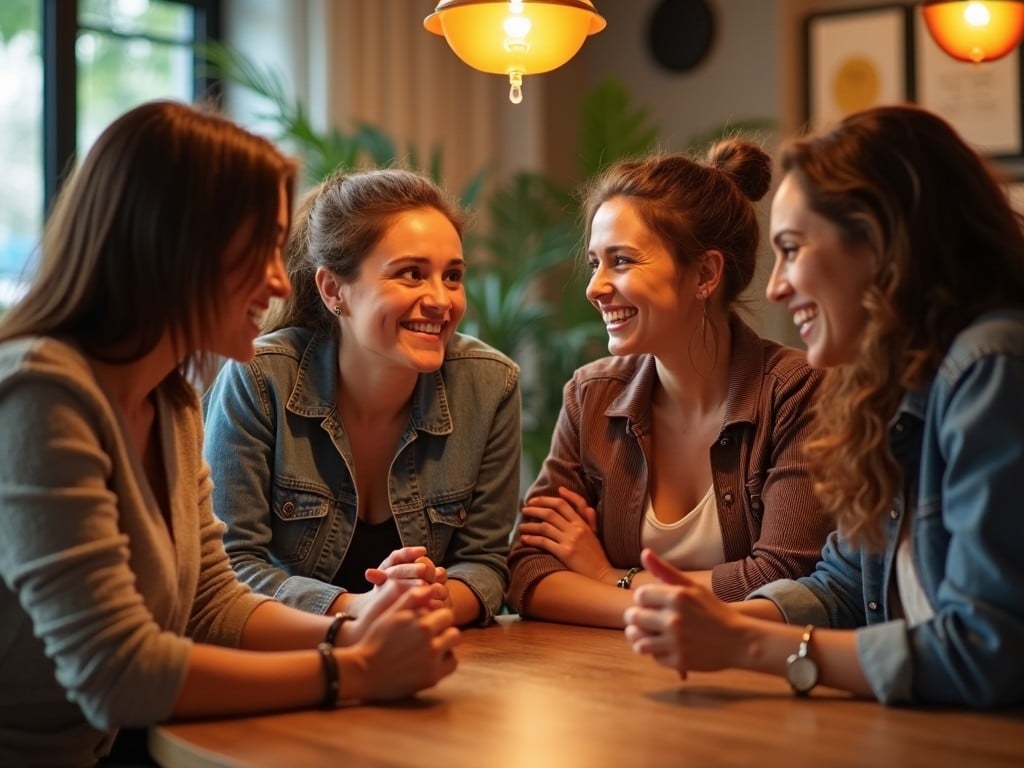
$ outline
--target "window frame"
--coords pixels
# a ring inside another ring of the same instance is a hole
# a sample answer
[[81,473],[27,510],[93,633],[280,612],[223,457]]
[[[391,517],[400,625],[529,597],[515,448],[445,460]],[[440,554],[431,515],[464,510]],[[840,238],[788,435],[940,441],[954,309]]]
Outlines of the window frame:
[[[41,34],[43,69],[43,170],[44,213],[48,214],[61,185],[77,155],[78,106],[77,102],[78,72],[76,60],[76,41],[80,27],[78,21],[79,0],[42,0]],[[166,0],[192,7],[194,12],[193,37],[196,42],[216,41],[221,37],[221,0]],[[196,49],[193,53],[193,94],[215,93],[215,79],[210,76],[199,53]]]

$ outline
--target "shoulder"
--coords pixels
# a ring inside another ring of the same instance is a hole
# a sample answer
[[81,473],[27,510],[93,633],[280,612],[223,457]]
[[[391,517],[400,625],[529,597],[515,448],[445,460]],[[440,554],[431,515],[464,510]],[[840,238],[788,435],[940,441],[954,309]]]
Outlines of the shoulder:
[[803,385],[805,382],[815,386],[823,376],[823,372],[814,368],[808,363],[805,352],[784,345],[774,341],[761,338],[760,343],[763,351],[764,369],[765,375],[775,378],[784,384],[790,384]]
[[0,344],[0,389],[5,389],[27,380],[35,382],[51,382],[88,395],[89,399],[103,400],[98,385],[87,360],[77,348],[70,344],[50,337],[35,336],[15,339]]
[[1024,360],[1024,310],[1009,310],[992,311],[978,317],[955,337],[940,366],[940,372],[947,378],[957,378],[967,369],[982,359],[992,357],[1010,357]]
[[456,333],[449,342],[446,349],[444,367],[450,369],[459,369],[467,366],[474,369],[485,368],[492,368],[518,379],[520,369],[517,363],[499,350],[472,336]]
[[276,357],[298,361],[302,357],[314,336],[313,331],[300,327],[288,327],[263,335],[256,339],[254,360],[261,359],[268,361]]
[[298,327],[290,327],[275,331],[257,338],[254,344],[255,351],[252,359],[245,363],[231,362],[225,367],[236,376],[245,377],[245,371],[257,382],[268,382],[260,386],[278,387],[290,387],[305,357],[316,350],[319,345],[329,345],[329,349],[324,349],[322,354],[327,356],[333,361],[336,356],[334,341],[323,337],[318,337],[310,330]]
[[817,382],[823,374],[808,364],[805,352],[761,336],[737,316],[733,314],[730,325],[733,334],[733,367],[741,372],[746,371],[752,374],[757,369],[761,376],[784,385],[794,383],[799,386],[808,381]]
[[54,413],[72,414],[91,424],[90,430],[113,434],[118,432],[116,417],[87,360],[75,346],[50,337],[25,337],[0,344],[0,402],[3,406],[5,418],[12,418],[22,426],[34,424],[40,431],[53,428],[58,421],[67,429],[69,422],[62,417],[55,420]]

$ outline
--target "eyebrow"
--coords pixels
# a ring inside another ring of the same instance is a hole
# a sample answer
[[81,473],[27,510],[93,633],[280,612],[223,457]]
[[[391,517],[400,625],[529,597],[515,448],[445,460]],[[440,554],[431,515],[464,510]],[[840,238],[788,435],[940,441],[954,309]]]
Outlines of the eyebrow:
[[[424,256],[412,255],[398,256],[389,262],[391,264],[408,263],[419,264],[428,264],[433,261],[429,258]],[[453,258],[448,261],[445,267],[457,266],[466,267],[466,261],[462,258]]]

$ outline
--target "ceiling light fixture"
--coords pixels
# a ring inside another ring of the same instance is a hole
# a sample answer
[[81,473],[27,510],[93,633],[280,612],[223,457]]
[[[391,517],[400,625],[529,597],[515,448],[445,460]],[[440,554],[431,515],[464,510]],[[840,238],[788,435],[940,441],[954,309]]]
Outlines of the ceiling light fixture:
[[443,35],[456,55],[469,66],[480,71],[508,76],[510,84],[509,100],[517,104],[521,102],[523,77],[550,71],[562,66],[578,52],[587,36],[605,29],[606,21],[597,12],[592,0],[440,0],[435,9],[424,21],[424,27],[434,34]]
[[995,60],[1007,54],[1019,45],[1024,34],[1024,3],[1019,0],[929,0],[923,3],[922,12],[928,31],[942,50],[955,59],[978,63]]

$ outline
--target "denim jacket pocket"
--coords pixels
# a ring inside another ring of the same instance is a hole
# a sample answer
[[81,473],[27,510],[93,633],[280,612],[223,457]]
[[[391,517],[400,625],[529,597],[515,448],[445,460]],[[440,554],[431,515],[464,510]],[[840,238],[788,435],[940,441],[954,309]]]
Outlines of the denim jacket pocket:
[[272,542],[271,546],[273,557],[283,564],[293,564],[303,561],[309,554],[333,503],[329,497],[306,489],[301,490],[274,483],[271,492],[271,510]]
[[464,500],[456,500],[451,502],[441,503],[428,503],[425,507],[429,528],[429,536],[431,540],[433,552],[445,553],[452,536],[465,525],[468,518],[468,511]]

